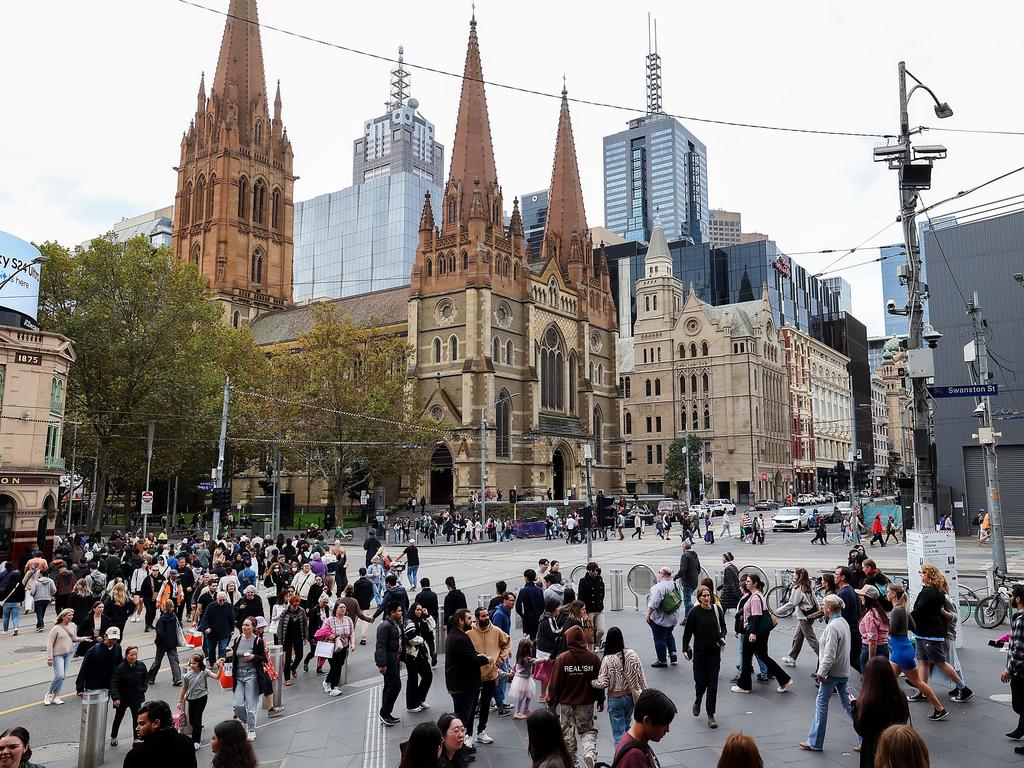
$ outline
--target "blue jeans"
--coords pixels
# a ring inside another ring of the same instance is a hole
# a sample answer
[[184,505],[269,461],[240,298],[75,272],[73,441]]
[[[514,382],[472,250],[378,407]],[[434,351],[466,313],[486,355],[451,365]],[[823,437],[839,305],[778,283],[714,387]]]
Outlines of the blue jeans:
[[257,715],[261,697],[259,693],[257,675],[251,664],[249,670],[239,675],[240,669],[235,669],[236,680],[233,698],[234,713],[237,719],[241,721],[248,731],[255,732],[257,725]]
[[[742,667],[743,648],[747,638],[746,634],[741,634],[739,638],[738,649],[738,655],[740,663],[740,667]],[[754,659],[757,663],[759,667],[760,677],[764,678],[768,676],[768,671],[765,663],[755,656]]]
[[623,735],[631,725],[634,707],[634,701],[631,693],[620,696],[608,696],[606,705],[612,733],[613,745],[617,746]]
[[416,585],[417,585],[418,565],[409,565],[407,568],[407,573],[410,586],[415,589]]
[[55,696],[59,695],[64,682],[66,674],[71,663],[73,653],[69,653],[53,656],[53,678],[48,692]]
[[3,631],[6,632],[11,624],[12,629],[17,630],[19,626],[21,602],[8,602],[3,604],[2,619]]
[[834,691],[838,690],[839,699],[848,716],[853,717],[847,685],[848,677],[830,677],[821,683],[818,689],[815,708],[815,715],[808,734],[807,742],[813,750],[820,751],[823,745],[828,715],[829,704]]
[[677,652],[676,643],[672,631],[675,625],[669,626],[663,626],[652,621],[648,621],[652,631],[657,659],[661,663],[666,663],[666,649],[672,657],[675,657]]
[[684,616],[689,614],[692,607],[692,596],[696,588],[693,588],[684,586],[682,589],[684,612]]
[[204,640],[209,664],[212,667],[219,658],[225,658],[228,644],[230,638],[214,639],[208,636]]
[[383,594],[384,588],[383,584],[373,581],[371,583],[373,587],[375,600],[378,606],[382,603]]
[[[860,652],[860,660],[861,670],[863,670],[868,660],[869,647],[867,643],[863,643]],[[876,654],[885,657],[886,659],[890,659],[890,648],[888,644],[884,644],[876,646]]]

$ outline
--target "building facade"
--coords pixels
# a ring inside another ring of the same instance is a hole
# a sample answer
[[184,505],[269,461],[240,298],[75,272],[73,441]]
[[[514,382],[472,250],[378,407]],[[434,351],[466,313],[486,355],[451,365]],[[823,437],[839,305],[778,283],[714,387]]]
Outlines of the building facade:
[[883,361],[878,375],[885,384],[885,423],[887,448],[885,473],[887,490],[893,490],[893,484],[899,478],[911,477],[914,472],[913,437],[911,408],[912,404],[912,394],[906,387],[906,383],[904,366],[906,354],[899,339],[895,337],[888,342],[883,353]]
[[742,231],[742,218],[740,212],[733,212],[720,209],[710,209],[708,218],[709,241],[713,248],[724,247],[740,244]]
[[407,285],[417,249],[419,217],[426,192],[436,198],[441,194],[444,171],[444,147],[435,140],[435,126],[420,113],[418,100],[409,96],[410,79],[399,48],[399,63],[391,73],[391,87],[387,113],[364,122],[362,135],[353,141],[352,186],[295,204],[295,298],[297,302],[345,297]]
[[540,258],[549,201],[549,191],[547,189],[525,194],[520,197],[520,209],[530,260]]
[[684,297],[682,281],[674,273],[670,250],[660,227],[654,227],[645,277],[637,284],[640,308],[630,351],[620,371],[620,391],[624,397],[622,432],[627,449],[626,478],[627,493],[664,493],[665,460],[672,440],[696,433],[706,446],[701,460],[708,477],[706,496],[751,501],[751,497],[783,499],[792,481],[789,423],[789,395],[783,348],[765,290],[759,300],[715,307],[701,300],[692,287]]
[[[604,261],[595,260],[584,208],[568,103],[563,89],[548,208],[540,258],[529,260],[521,214],[516,204],[507,230],[503,223],[502,193],[495,166],[475,18],[471,24],[450,172],[442,196],[424,203],[408,306],[408,336],[413,345],[409,377],[424,403],[425,413],[452,432],[435,446],[430,477],[410,479],[416,496],[425,495],[434,504],[467,499],[473,490],[515,490],[522,496],[565,498],[585,489],[585,450],[592,449],[594,490],[621,491],[621,452],[618,439],[619,401],[615,383],[616,317]],[[484,423],[488,474],[481,478],[481,419]]]
[[887,388],[886,381],[879,375],[872,375],[871,382],[872,391],[871,404],[871,412],[873,436],[874,463],[871,468],[872,490],[883,489],[888,490],[888,485],[886,481],[889,463],[888,416],[886,400]]
[[844,278],[837,276],[820,278],[822,283],[838,296],[840,311],[852,313],[852,287]]
[[273,106],[268,102],[256,0],[231,0],[212,87],[207,96],[204,77],[200,81],[196,112],[182,139],[174,206],[173,247],[178,260],[194,263],[206,278],[209,288],[224,308],[224,319],[236,327],[250,322],[264,312],[285,308],[292,303],[293,275],[293,152],[281,117],[282,105],[279,83]]
[[[123,242],[138,236],[145,236],[154,247],[167,246],[173,246],[173,226],[174,206],[172,205],[154,211],[123,219],[108,228],[107,232],[113,232],[117,240]],[[85,242],[82,246],[87,247],[89,243]]]

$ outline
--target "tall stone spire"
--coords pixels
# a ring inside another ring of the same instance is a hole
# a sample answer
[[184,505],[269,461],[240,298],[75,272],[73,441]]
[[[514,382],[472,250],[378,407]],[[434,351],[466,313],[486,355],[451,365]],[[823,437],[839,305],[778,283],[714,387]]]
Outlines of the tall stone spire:
[[266,82],[256,0],[231,0],[222,40],[211,96],[219,100],[224,107],[229,118],[237,115],[239,136],[243,145],[248,145],[253,134],[252,115],[257,104],[263,105],[257,112],[266,112],[267,105]]
[[475,180],[479,180],[480,188],[485,191],[498,185],[484,86],[479,46],[476,29],[475,16],[470,25],[470,31],[462,84],[462,88],[448,183],[458,182],[468,194],[473,188]]
[[587,240],[589,232],[586,220],[581,182],[566,91],[563,87],[551,183],[549,191],[549,204],[545,229],[543,255],[547,257],[553,255],[560,257],[563,253],[569,256],[572,237],[575,232],[582,241]]

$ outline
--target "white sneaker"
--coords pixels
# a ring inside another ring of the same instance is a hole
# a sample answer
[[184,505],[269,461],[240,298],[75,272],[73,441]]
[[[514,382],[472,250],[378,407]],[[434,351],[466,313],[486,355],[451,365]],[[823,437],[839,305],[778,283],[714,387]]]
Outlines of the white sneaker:
[[253,743],[256,739],[256,732],[257,731],[253,730],[248,732],[247,736],[247,740]]
[[333,688],[329,691],[329,695],[333,697],[341,695],[343,692],[341,688]]
[[420,702],[419,706],[421,710],[425,710],[430,709],[430,705],[425,702]]
[[410,713],[417,713],[421,711],[422,711],[422,707],[418,705],[410,708],[407,708],[406,711]]
[[201,744],[199,743],[194,743],[194,747],[195,751],[199,751],[201,748]]
[[48,706],[53,703],[53,694],[48,693],[44,696],[43,705]]
[[784,665],[791,667],[796,667],[796,661],[790,657],[784,656],[781,660]]
[[325,680],[322,685],[324,692],[330,694],[332,690],[332,688],[330,684]]
[[52,704],[57,705],[62,705],[66,703],[61,699],[55,696],[52,701]]
[[476,735],[476,739],[479,743],[487,745],[493,743],[493,740],[486,732],[482,731]]
[[465,738],[464,743],[465,746],[470,748],[474,747],[474,741],[475,737],[471,735]]

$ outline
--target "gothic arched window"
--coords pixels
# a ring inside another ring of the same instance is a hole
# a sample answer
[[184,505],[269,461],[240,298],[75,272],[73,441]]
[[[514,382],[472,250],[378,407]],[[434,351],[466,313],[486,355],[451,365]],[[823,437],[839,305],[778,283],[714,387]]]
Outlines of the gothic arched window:
[[433,347],[434,363],[442,363],[442,344],[440,338],[435,338],[433,342]]
[[593,454],[595,463],[600,464],[603,460],[603,416],[599,407],[595,407],[593,413],[594,452]]
[[541,364],[541,404],[543,408],[558,410],[562,410],[564,406],[565,365],[566,361],[563,342],[557,329],[552,324],[544,333],[540,352]]
[[692,414],[691,426],[691,430],[696,431],[699,429],[698,412],[696,409],[693,409]]
[[630,412],[626,412],[624,419],[624,430],[625,434],[632,434],[632,417]]
[[656,378],[654,381],[654,395],[661,395],[661,389],[660,378]]
[[492,343],[492,358],[495,363],[501,363],[501,345],[499,339],[495,337]]
[[185,189],[182,211],[182,225],[187,226],[190,222],[190,216],[192,203],[193,191],[192,183],[188,182]]
[[200,176],[197,181],[193,198],[192,221],[197,223],[204,220],[204,215],[206,191],[206,182],[204,176]]
[[271,202],[271,227],[277,229],[281,227],[281,193],[280,189],[275,188],[272,193]]
[[709,350],[707,342],[703,341],[701,344],[701,356],[708,356]]
[[266,202],[266,184],[262,179],[258,179],[253,186],[253,194],[252,217],[253,221],[258,224],[265,224]]
[[198,267],[200,266],[201,252],[201,248],[198,243],[193,245],[190,254],[190,262]]
[[262,284],[264,280],[264,257],[263,252],[260,248],[256,248],[253,252],[251,258],[251,263],[250,278],[251,282],[258,284]]
[[447,224],[451,225],[456,223],[457,219],[457,204],[454,196],[449,197],[447,208]]
[[248,208],[249,186],[246,176],[240,176],[238,183],[238,197],[237,216],[241,219],[246,219],[248,214]]
[[511,339],[506,342],[505,356],[505,360],[506,364],[511,365],[513,364],[513,345]]
[[462,252],[462,266],[463,270],[468,270],[468,255],[466,252]]
[[454,361],[458,360],[458,340],[456,336],[452,335],[449,340],[449,346],[450,360]]
[[691,375],[690,384],[690,390],[691,394],[696,394],[698,390],[697,387],[697,378],[695,374]]
[[430,259],[428,259],[430,258],[426,259],[426,273],[428,277],[432,276],[432,263]]
[[702,373],[702,391],[706,394],[709,390],[709,377],[707,373]]
[[256,145],[262,144],[263,130],[263,124],[261,119],[257,119],[255,123],[253,138]]
[[214,205],[215,197],[215,189],[217,182],[216,176],[212,173],[209,182],[206,207],[206,214],[208,218],[214,218],[216,214]]
[[569,390],[568,394],[569,402],[569,411],[572,415],[577,413],[577,357],[575,351],[570,351],[568,358],[568,376]]
[[652,396],[652,383],[650,379],[646,379],[645,382],[645,396],[650,397]]
[[510,447],[511,423],[511,409],[510,404],[511,400],[508,392],[503,389],[499,394],[496,409],[496,453],[499,458],[509,458],[511,453]]
[[239,327],[240,319],[240,315],[238,311],[234,311],[232,317],[232,327],[237,328]]
[[680,359],[685,359],[685,344],[680,343],[678,347],[678,355]]
[[695,343],[691,342],[690,345],[690,357],[696,357],[697,355],[697,348]]
[[709,408],[705,406],[703,414],[703,427],[706,431],[711,429],[711,420]]

